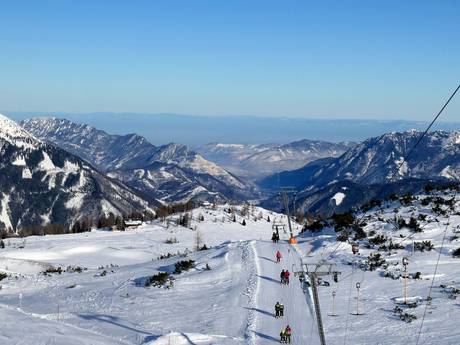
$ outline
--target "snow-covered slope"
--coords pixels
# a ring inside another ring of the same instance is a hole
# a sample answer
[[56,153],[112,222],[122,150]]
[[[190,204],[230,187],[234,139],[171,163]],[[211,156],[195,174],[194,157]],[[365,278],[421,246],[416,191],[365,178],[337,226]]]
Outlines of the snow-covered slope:
[[[41,345],[57,343],[61,345],[91,344],[160,345],[175,344],[234,345],[238,344],[259,345],[278,343],[280,330],[289,324],[293,331],[292,344],[319,344],[311,288],[299,281],[299,275],[291,274],[290,285],[280,285],[280,269],[287,269],[292,273],[301,271],[301,263],[329,263],[321,271],[329,269],[331,263],[340,274],[336,283],[331,275],[323,277],[318,292],[327,343],[331,345],[359,344],[399,345],[415,343],[420,330],[420,344],[431,345],[443,344],[454,345],[460,340],[458,299],[460,287],[460,259],[452,254],[460,245],[460,199],[453,190],[435,191],[413,197],[405,196],[370,206],[365,213],[355,213],[354,220],[362,219],[362,231],[350,221],[323,220],[324,229],[299,235],[297,245],[288,245],[286,232],[281,231],[281,240],[278,244],[270,242],[273,222],[286,224],[286,217],[257,207],[206,206],[193,210],[190,228],[175,225],[184,214],[178,214],[153,221],[136,229],[123,232],[94,231],[87,233],[5,240],[6,247],[0,250],[0,270],[10,275],[1,281],[0,304],[2,327],[0,343],[31,343]],[[145,280],[158,272],[167,272],[174,278],[172,287],[169,283],[160,287],[143,287]],[[407,304],[404,304],[402,257],[408,257]],[[181,273],[173,273],[176,262],[193,259],[193,267]],[[274,305],[278,300],[285,305],[283,318],[274,318]],[[63,273],[42,273],[52,267],[63,267]],[[276,263],[274,254],[278,249],[283,253],[281,263]],[[359,254],[352,255],[351,243],[359,243]],[[194,251],[197,242],[213,248]],[[436,266],[437,270],[429,302],[427,300]],[[423,251],[419,251],[421,241],[427,241]],[[299,225],[294,223],[294,233],[298,234]],[[246,226],[242,224],[244,208]],[[358,299],[357,282],[360,286]]]
[[34,226],[55,224],[62,227],[61,231],[68,229],[76,222],[87,218],[97,220],[100,216],[112,213],[116,215],[126,215],[134,211],[142,212],[150,208],[149,203],[127,187],[102,175],[81,159],[61,149],[41,141],[30,134],[13,121],[0,114],[0,229],[14,231],[23,230],[27,228],[31,231]]
[[[412,198],[407,196],[368,206],[366,212],[357,212],[354,216],[364,231],[357,232],[354,226],[339,226],[331,220],[323,221],[324,230],[302,234],[299,247],[304,255],[304,261],[312,263],[324,261],[337,264],[336,269],[341,272],[338,283],[332,282],[332,277],[327,277],[330,287],[320,287],[319,293],[323,311],[323,318],[328,344],[415,344],[420,330],[419,344],[457,344],[460,338],[460,331],[456,325],[460,314],[458,302],[460,283],[460,259],[452,254],[460,245],[459,237],[460,227],[460,199],[454,190],[434,191],[427,193],[421,193]],[[402,262],[403,257],[408,258],[408,275],[407,300],[411,305],[404,305],[404,268]],[[357,294],[356,283],[360,283],[359,312],[365,314],[361,316],[352,315],[357,311]],[[339,315],[332,318],[332,291],[336,291],[335,312]],[[359,254],[352,255],[351,243],[359,244]],[[437,269],[430,300],[426,301],[437,265]],[[344,242],[336,240],[339,234]],[[422,329],[421,324],[424,313],[425,317]],[[422,241],[426,241],[422,252]]]
[[66,149],[91,163],[103,171],[135,188],[140,192],[165,201],[172,202],[185,201],[191,198],[206,199],[229,199],[240,200],[253,197],[255,188],[237,178],[216,164],[205,159],[200,155],[190,150],[184,145],[173,143],[157,147],[151,144],[143,137],[133,134],[123,136],[110,134],[87,125],[77,124],[64,119],[48,118],[33,118],[21,122],[23,126],[40,138]]
[[[0,251],[0,271],[12,275],[2,280],[0,311],[2,324],[0,339],[12,343],[23,341],[39,345],[57,342],[61,345],[76,344],[205,344],[211,345],[246,344],[254,340],[259,314],[257,307],[258,274],[256,260],[262,260],[263,253],[256,254],[252,241],[271,237],[272,225],[267,219],[287,222],[283,216],[256,207],[249,208],[244,219],[241,213],[243,207],[224,205],[215,207],[209,206],[192,210],[191,228],[174,225],[180,215],[173,215],[163,221],[157,220],[133,230],[122,232],[95,231],[87,233],[5,240],[6,248]],[[159,272],[173,272],[175,262],[191,259],[195,261],[195,267],[180,274],[174,274],[173,288],[142,287],[142,282],[148,277]],[[47,268],[74,266],[82,267],[80,274],[71,269],[62,273],[42,274]],[[201,243],[213,248],[195,252],[197,233],[201,238]],[[18,332],[18,328],[27,329],[32,321],[41,326],[32,331]],[[234,209],[236,222],[227,210]],[[168,253],[175,255],[162,259],[157,258]],[[243,218],[247,225],[242,225]]]
[[212,143],[197,148],[198,152],[208,159],[221,165],[237,175],[259,179],[265,176],[281,171],[298,169],[309,162],[320,158],[329,157],[337,157],[356,144],[347,142],[339,143],[331,143],[322,141],[306,140],[301,140],[284,145],[274,144],[251,145]]

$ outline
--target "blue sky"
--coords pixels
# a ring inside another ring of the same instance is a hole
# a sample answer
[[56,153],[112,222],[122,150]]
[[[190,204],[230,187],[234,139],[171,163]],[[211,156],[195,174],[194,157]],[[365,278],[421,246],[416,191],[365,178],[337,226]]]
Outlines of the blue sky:
[[[252,1],[146,0],[122,1],[110,0],[0,1],[0,111],[81,112],[116,112],[173,113],[211,115],[242,115],[344,118],[399,118],[409,120],[427,120],[438,110],[442,102],[460,81],[460,1],[437,1]],[[446,113],[445,121],[456,121],[460,111],[460,100],[456,99]]]

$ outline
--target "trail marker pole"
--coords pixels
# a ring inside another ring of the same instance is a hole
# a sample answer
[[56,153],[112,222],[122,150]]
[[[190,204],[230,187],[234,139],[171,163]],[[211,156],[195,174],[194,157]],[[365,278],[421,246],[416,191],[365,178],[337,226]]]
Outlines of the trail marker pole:
[[356,283],[357,293],[357,304],[356,315],[360,315],[359,310],[359,300],[360,294],[359,296],[360,288],[360,283],[358,283],[360,282]]
[[409,261],[407,257],[404,257],[402,261],[404,268],[404,304],[407,304],[407,267],[409,263]]
[[332,313],[328,315],[335,317],[339,315],[335,313],[335,303],[336,293],[337,295],[336,291],[332,291]]

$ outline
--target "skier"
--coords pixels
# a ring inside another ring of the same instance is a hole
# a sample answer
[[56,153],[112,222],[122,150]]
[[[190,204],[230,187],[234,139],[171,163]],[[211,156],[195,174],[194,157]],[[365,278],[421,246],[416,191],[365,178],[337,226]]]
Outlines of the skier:
[[286,343],[286,338],[285,329],[282,329],[280,333],[280,343]]
[[272,236],[271,240],[272,238],[273,243],[276,243],[277,237],[275,232],[273,232]]
[[289,325],[287,325],[285,331],[284,330],[285,338],[285,342],[287,343],[291,343],[291,340],[292,330]]
[[287,269],[284,273],[284,278],[285,284],[289,285],[287,284],[289,284],[289,279],[290,273]]
[[284,315],[284,306],[285,305],[281,304],[279,306],[279,317],[283,317]]
[[279,263],[282,257],[282,255],[280,251],[278,250],[276,253],[276,259],[277,263]]
[[277,318],[281,316],[281,305],[278,301],[275,305],[275,317]]
[[280,238],[279,235],[278,231],[275,235],[276,238],[275,242],[278,243]]
[[281,284],[285,284],[285,271],[283,268],[280,274],[280,280]]

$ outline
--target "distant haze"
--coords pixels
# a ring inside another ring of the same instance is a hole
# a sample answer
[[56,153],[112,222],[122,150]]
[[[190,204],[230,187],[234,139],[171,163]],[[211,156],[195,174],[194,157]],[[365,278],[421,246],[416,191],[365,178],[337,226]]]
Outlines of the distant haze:
[[[413,129],[423,129],[427,126],[426,122],[395,120],[389,120],[317,119],[244,116],[223,116],[215,117],[169,114],[106,113],[76,114],[52,113],[34,113],[4,112],[4,114],[16,120],[37,116],[51,116],[65,118],[75,122],[85,123],[113,134],[121,134],[136,133],[146,137],[149,141],[156,145],[174,142],[185,144],[194,147],[211,142],[254,144],[267,143],[278,143],[283,144],[302,139],[322,140],[334,142],[345,141],[360,141],[372,136],[380,135],[387,132],[402,131]],[[432,129],[460,130],[460,123],[450,122],[440,122]]]

